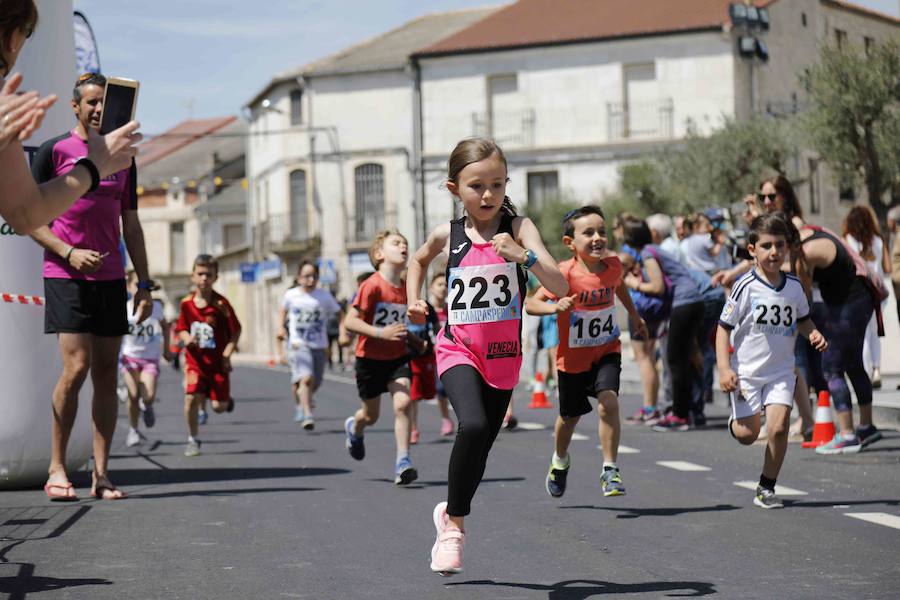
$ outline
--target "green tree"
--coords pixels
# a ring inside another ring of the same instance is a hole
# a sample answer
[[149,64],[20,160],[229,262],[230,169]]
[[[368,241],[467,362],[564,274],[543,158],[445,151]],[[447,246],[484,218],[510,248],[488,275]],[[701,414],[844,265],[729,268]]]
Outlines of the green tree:
[[558,262],[571,258],[571,252],[562,242],[562,220],[566,213],[582,204],[573,199],[561,197],[544,204],[539,211],[531,208],[526,209],[526,214],[535,224],[548,251]]
[[886,192],[891,191],[895,197],[900,195],[900,45],[895,39],[875,45],[867,54],[857,47],[839,49],[831,46],[822,48],[819,62],[801,78],[809,91],[810,108],[801,119],[813,147],[835,172],[839,182],[863,182],[868,192],[869,201],[881,221],[885,220],[888,206],[882,201]]

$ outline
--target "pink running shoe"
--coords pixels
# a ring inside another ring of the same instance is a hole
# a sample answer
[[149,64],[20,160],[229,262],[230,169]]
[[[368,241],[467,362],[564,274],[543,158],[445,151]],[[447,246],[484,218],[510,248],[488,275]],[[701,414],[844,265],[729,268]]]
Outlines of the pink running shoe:
[[419,440],[420,436],[419,430],[417,429],[412,429],[410,432],[410,444],[413,445],[417,444]]
[[454,434],[454,426],[452,421],[447,418],[443,418],[441,424],[440,435],[446,437]]
[[431,570],[444,577],[462,572],[462,556],[465,534],[450,522],[446,511],[447,505],[446,501],[437,504],[433,512],[433,519],[437,533],[436,540],[431,552]]

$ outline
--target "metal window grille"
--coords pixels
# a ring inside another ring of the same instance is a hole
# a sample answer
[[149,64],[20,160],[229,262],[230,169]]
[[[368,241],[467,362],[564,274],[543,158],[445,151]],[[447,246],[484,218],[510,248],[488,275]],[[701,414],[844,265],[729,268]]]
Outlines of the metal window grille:
[[357,242],[372,239],[376,233],[384,228],[385,199],[384,194],[384,170],[382,166],[377,164],[365,164],[356,168],[354,172],[355,186],[355,198],[354,231]]
[[307,180],[305,170],[295,170],[290,173],[290,227],[286,237],[293,240],[302,240],[309,237],[308,209],[307,194]]

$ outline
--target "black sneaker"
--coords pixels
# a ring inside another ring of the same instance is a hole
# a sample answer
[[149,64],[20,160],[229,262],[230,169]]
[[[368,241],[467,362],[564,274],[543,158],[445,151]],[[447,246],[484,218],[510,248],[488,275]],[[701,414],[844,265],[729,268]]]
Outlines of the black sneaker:
[[767,509],[783,508],[783,502],[775,495],[775,491],[758,485],[756,489],[756,495],[754,499],[754,504],[762,508]]
[[234,411],[235,403],[233,399],[234,398],[229,398],[229,403],[226,409],[227,414],[228,413],[232,413]]
[[601,489],[605,497],[614,496],[625,495],[626,493],[624,485],[622,481],[619,469],[609,468],[604,470],[601,476]]
[[365,447],[363,437],[353,434],[353,429],[355,421],[354,416],[351,416],[346,419],[345,423],[346,445],[352,458],[359,461],[363,460],[365,457]]
[[873,443],[882,439],[882,434],[875,426],[870,424],[864,427],[861,426],[857,428],[856,432],[861,444],[862,448],[864,448]]
[[555,498],[563,497],[566,489],[566,481],[568,472],[571,465],[571,459],[569,459],[568,464],[565,469],[560,469],[554,468],[552,461],[550,467],[545,483],[545,487],[549,495]]

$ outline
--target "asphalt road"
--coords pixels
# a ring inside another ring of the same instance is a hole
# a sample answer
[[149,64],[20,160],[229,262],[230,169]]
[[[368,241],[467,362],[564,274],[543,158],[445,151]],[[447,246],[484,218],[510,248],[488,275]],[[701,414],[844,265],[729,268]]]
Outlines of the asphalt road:
[[[572,452],[574,463],[565,497],[554,500],[543,491],[555,410],[527,410],[525,392],[517,396],[518,416],[529,428],[500,434],[469,517],[463,574],[443,579],[429,572],[429,553],[434,537],[430,511],[445,495],[450,441],[439,438],[436,407],[421,407],[422,440],[411,454],[422,479],[406,489],[392,484],[393,436],[389,418],[366,431],[367,459],[359,464],[346,454],[341,424],[358,404],[351,378],[330,377],[318,395],[317,430],[304,433],[293,421],[286,372],[239,367],[232,382],[237,408],[231,415],[213,415],[201,432],[204,455],[190,459],[182,455],[187,432],[181,415],[180,380],[167,368],[161,381],[158,423],[142,448],[126,449],[123,410],[111,465],[113,481],[130,493],[129,500],[118,502],[87,500],[88,473],[74,476],[82,501],[66,505],[48,503],[40,489],[0,493],[0,596],[18,598],[416,598],[588,599],[606,596],[637,599],[704,596],[726,598],[897,598],[900,576],[897,560],[900,543],[900,433],[886,432],[885,440],[855,456],[821,457],[792,444],[778,484],[790,487],[786,509],[767,511],[752,506],[753,491],[734,484],[758,480],[764,446],[741,447],[724,432],[725,412],[711,406],[710,428],[684,433],[656,433],[640,426],[623,426],[621,468],[628,495],[605,499],[599,491],[596,412],[583,419]],[[634,412],[638,398],[624,397],[623,414]]]

